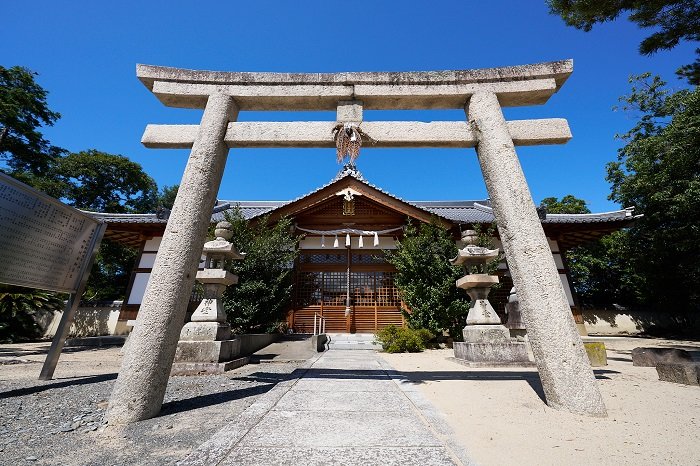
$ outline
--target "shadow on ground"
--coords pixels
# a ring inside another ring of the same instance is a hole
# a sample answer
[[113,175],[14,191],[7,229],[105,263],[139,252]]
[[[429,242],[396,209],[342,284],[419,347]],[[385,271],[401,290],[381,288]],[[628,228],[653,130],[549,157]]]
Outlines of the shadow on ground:
[[[393,370],[388,371],[382,370],[354,370],[332,369],[312,369],[306,371],[305,378],[352,380],[362,380],[399,379],[402,383],[421,384],[430,381],[465,380],[478,382],[493,381],[509,381],[520,380],[524,381],[529,385],[542,401],[546,401],[539,374],[535,370],[529,371],[519,371],[487,370],[471,371],[467,370],[461,371],[423,371],[401,372]],[[596,379],[601,380],[610,379],[605,374],[618,374],[618,371],[601,369],[593,371]]]
[[117,379],[117,373],[111,373],[107,374],[72,378],[62,381],[37,385],[35,386],[11,390],[4,392],[0,392],[0,399],[34,394],[48,390],[63,388],[76,385],[82,385],[102,382]]

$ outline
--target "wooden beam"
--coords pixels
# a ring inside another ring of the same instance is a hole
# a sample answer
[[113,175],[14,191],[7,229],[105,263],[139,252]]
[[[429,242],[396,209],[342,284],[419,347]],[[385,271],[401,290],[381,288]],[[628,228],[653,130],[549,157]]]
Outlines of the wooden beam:
[[[471,148],[476,146],[476,137],[467,122],[411,122],[397,121],[395,122],[363,122],[360,128],[377,143],[366,141],[364,147],[369,148],[416,148],[425,147],[448,148]],[[335,122],[233,122],[228,125],[225,140],[229,148],[331,148],[335,146],[332,132]],[[508,121],[508,129],[515,145],[564,144],[571,138],[571,133],[566,119],[541,119]],[[198,130],[198,125],[147,125],[141,142],[148,148],[191,148]]]

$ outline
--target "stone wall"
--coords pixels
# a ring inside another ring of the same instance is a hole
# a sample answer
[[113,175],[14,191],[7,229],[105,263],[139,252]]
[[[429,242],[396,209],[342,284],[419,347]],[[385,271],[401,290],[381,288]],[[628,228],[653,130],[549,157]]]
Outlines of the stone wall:
[[662,336],[669,334],[679,335],[688,334],[700,335],[700,316],[668,312],[637,311],[631,310],[609,310],[589,309],[582,312],[586,328],[589,334],[596,335],[634,335],[645,334]]
[[250,355],[278,340],[281,334],[243,334],[234,336],[241,341],[240,355],[245,356]]
[[[128,333],[128,329],[125,326],[125,322],[118,321],[119,313],[122,305],[122,301],[108,301],[110,302],[87,303],[81,303],[80,307],[77,309],[75,317],[70,329],[69,338],[112,335],[122,335]],[[62,310],[55,312],[40,314],[36,317],[37,322],[41,329],[44,338],[52,338],[55,333],[63,314]]]

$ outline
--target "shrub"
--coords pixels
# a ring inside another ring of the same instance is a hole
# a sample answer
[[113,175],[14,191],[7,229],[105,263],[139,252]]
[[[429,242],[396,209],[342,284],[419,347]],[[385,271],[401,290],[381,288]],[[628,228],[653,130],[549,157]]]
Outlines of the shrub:
[[383,350],[390,353],[411,352],[420,352],[425,349],[428,342],[435,337],[428,329],[420,329],[400,328],[393,325],[389,325],[377,333],[375,337],[382,345]]
[[63,300],[55,293],[13,286],[0,286],[0,342],[7,343],[37,339],[42,335],[34,317],[37,313],[59,311],[64,307]]

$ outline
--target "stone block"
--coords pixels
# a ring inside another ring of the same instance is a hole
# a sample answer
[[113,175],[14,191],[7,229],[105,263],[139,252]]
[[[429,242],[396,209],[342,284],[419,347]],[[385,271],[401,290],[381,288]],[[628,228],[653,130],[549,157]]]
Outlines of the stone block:
[[524,363],[530,363],[526,343],[522,342],[486,343],[478,343],[454,342],[454,348],[455,358],[475,363],[492,363],[496,365],[501,364]]
[[223,341],[180,341],[177,346],[175,357],[175,362],[213,363],[224,362],[236,357],[240,354],[240,341],[236,340],[225,340]]
[[468,325],[463,328],[463,333],[464,341],[468,343],[506,343],[510,341],[510,332],[504,325]]
[[659,377],[659,380],[682,384],[700,386],[700,363],[698,362],[670,363],[660,362],[655,366]]
[[326,345],[328,338],[326,334],[321,334],[317,335],[313,335],[311,339],[312,348],[318,352],[322,352],[326,350]]
[[650,367],[654,367],[661,363],[683,363],[693,361],[690,355],[687,351],[674,348],[637,347],[633,349],[631,353],[633,364],[633,366]]
[[584,342],[583,344],[587,354],[589,360],[592,367],[602,367],[607,365],[607,359],[606,350],[605,346],[603,342]]
[[183,326],[180,335],[180,341],[221,341],[231,339],[231,331],[229,325],[216,322],[189,322]]
[[249,357],[242,357],[231,361],[216,363],[186,362],[176,362],[172,365],[170,376],[186,376],[199,375],[220,374],[225,372],[242,366],[249,363]]

